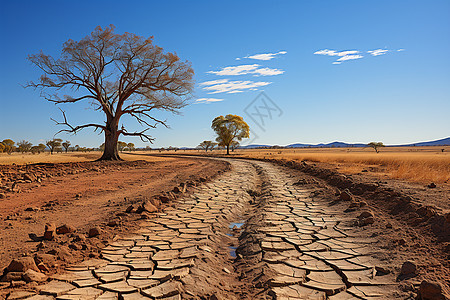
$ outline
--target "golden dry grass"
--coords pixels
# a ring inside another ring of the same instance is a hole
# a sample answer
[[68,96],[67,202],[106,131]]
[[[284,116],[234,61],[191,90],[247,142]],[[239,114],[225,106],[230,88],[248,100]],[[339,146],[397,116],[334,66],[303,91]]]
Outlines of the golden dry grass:
[[288,160],[318,162],[331,164],[339,168],[339,171],[349,174],[358,173],[365,169],[370,173],[378,175],[386,175],[392,178],[406,180],[416,182],[427,182],[446,183],[450,182],[450,147],[444,147],[445,151],[441,152],[442,147],[423,147],[419,148],[413,147],[398,147],[393,148],[383,148],[380,153],[376,153],[371,149],[357,148],[331,149],[333,148],[315,149],[249,150],[240,150],[235,153],[236,156],[250,157],[255,158],[265,158],[284,159]]
[[[38,163],[59,163],[76,162],[93,161],[97,159],[101,156],[101,152],[97,151],[86,153],[75,152],[61,153],[56,153],[52,155],[48,153],[34,154],[27,153],[25,154],[17,153],[13,153],[9,155],[5,153],[0,153],[0,165],[9,165],[14,163],[18,165]],[[130,154],[124,153],[120,153],[121,158],[127,161],[139,160],[154,161],[160,161],[169,160],[172,158],[150,156],[137,153]]]
[[[429,147],[392,147],[382,148],[380,153],[376,153],[372,148],[308,148],[286,149],[239,149],[233,152],[230,156],[258,158],[282,159],[287,160],[316,162],[329,164],[345,174],[353,174],[362,172],[364,170],[369,174],[375,175],[381,177],[386,176],[390,178],[399,179],[413,182],[428,183],[432,182],[439,183],[450,183],[450,146],[438,147],[431,146]],[[210,154],[225,154],[225,150],[215,150]],[[197,154],[204,153],[196,150],[192,150],[188,153]],[[444,152],[440,151],[444,148]]]

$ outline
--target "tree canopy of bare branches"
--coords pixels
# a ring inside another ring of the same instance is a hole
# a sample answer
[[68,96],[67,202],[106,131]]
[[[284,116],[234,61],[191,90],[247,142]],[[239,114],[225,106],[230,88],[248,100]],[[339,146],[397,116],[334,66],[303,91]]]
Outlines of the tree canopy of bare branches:
[[[194,72],[189,62],[183,61],[174,53],[165,53],[162,48],[153,44],[153,37],[146,38],[130,33],[118,34],[114,32],[114,25],[104,28],[98,27],[89,35],[79,41],[68,40],[63,46],[61,57],[57,59],[43,53],[31,55],[27,58],[44,73],[37,82],[28,82],[27,87],[41,88],[41,95],[49,101],[58,104],[88,101],[95,109],[103,112],[105,116],[104,123],[91,123],[75,126],[70,124],[63,110],[63,120],[56,124],[67,126],[61,131],[76,133],[85,128],[91,128],[104,132],[105,138],[105,146],[103,155],[99,160],[120,160],[117,148],[119,135],[140,137],[144,141],[152,142],[154,138],[147,134],[147,130],[158,125],[168,126],[166,121],[156,118],[153,113],[156,109],[177,113],[186,105],[193,88],[193,78]],[[144,128],[140,131],[129,132],[119,120],[125,115],[131,116]],[[70,95],[63,93],[69,91]]]

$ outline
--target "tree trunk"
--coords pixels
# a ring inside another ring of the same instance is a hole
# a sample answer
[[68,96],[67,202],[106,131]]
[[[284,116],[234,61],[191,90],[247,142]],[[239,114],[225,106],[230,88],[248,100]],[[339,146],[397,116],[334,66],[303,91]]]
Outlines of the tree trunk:
[[110,130],[105,130],[105,139],[103,155],[97,160],[101,161],[104,160],[108,160],[115,161],[122,160],[119,155],[118,150],[118,140],[119,136],[118,129],[118,122],[113,120],[108,120],[109,125],[108,123],[106,126]]
[[231,146],[227,145],[227,155],[231,154],[229,152],[229,147]]

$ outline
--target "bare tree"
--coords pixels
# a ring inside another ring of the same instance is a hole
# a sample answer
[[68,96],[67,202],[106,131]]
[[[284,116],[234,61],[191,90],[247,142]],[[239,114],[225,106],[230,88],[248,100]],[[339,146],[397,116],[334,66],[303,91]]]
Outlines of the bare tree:
[[67,153],[69,148],[71,144],[71,142],[66,140],[66,141],[61,144],[62,146],[63,147],[64,147],[66,153]]
[[[167,122],[149,114],[156,110],[163,110],[177,114],[181,108],[185,106],[193,88],[193,78],[194,72],[189,62],[181,60],[175,53],[163,53],[163,49],[153,44],[153,37],[146,38],[130,33],[118,34],[114,32],[114,25],[104,28],[98,27],[89,35],[79,41],[68,40],[64,45],[60,59],[56,59],[43,53],[28,56],[29,60],[44,72],[38,82],[29,82],[27,86],[41,89],[41,95],[49,101],[57,103],[73,103],[81,101],[89,101],[95,109],[103,112],[106,120],[103,124],[95,123],[73,126],[68,122],[65,112],[62,111],[63,121],[55,123],[68,127],[60,131],[75,133],[85,128],[92,128],[105,133],[105,146],[103,154],[100,160],[120,160],[117,146],[119,135],[130,136],[139,136],[141,140],[151,142],[155,139],[145,132],[159,124],[167,127]],[[129,132],[119,121],[124,114],[130,116],[145,128],[141,131]],[[74,96],[66,95],[60,96],[63,89],[70,89],[74,92]],[[56,93],[49,94],[49,90]]]

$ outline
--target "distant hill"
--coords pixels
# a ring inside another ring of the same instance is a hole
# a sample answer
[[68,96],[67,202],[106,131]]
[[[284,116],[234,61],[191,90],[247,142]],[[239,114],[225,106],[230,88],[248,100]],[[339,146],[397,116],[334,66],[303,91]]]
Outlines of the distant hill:
[[404,145],[399,145],[402,146],[446,146],[450,145],[450,137],[446,138],[438,140],[425,142],[420,142],[412,144]]
[[364,147],[367,145],[365,144],[357,143],[351,144],[342,142],[338,142],[337,141],[333,142],[325,144],[322,143],[318,144],[295,144],[287,145],[286,148],[297,148],[316,147],[323,147],[327,148],[332,147]]
[[[325,148],[329,148],[333,147],[337,148],[341,147],[345,148],[350,147],[365,147],[368,145],[361,143],[348,143],[335,141],[327,144],[322,143],[318,144],[307,144],[299,143],[291,144],[284,147],[287,148],[309,148],[307,147],[316,148],[321,147]],[[412,144],[392,145],[386,145],[389,146],[403,147],[420,146],[450,146],[450,137],[442,139],[433,141],[413,143]],[[274,147],[271,145],[265,145],[254,144],[250,145],[242,146],[239,148],[243,149],[266,148]]]

